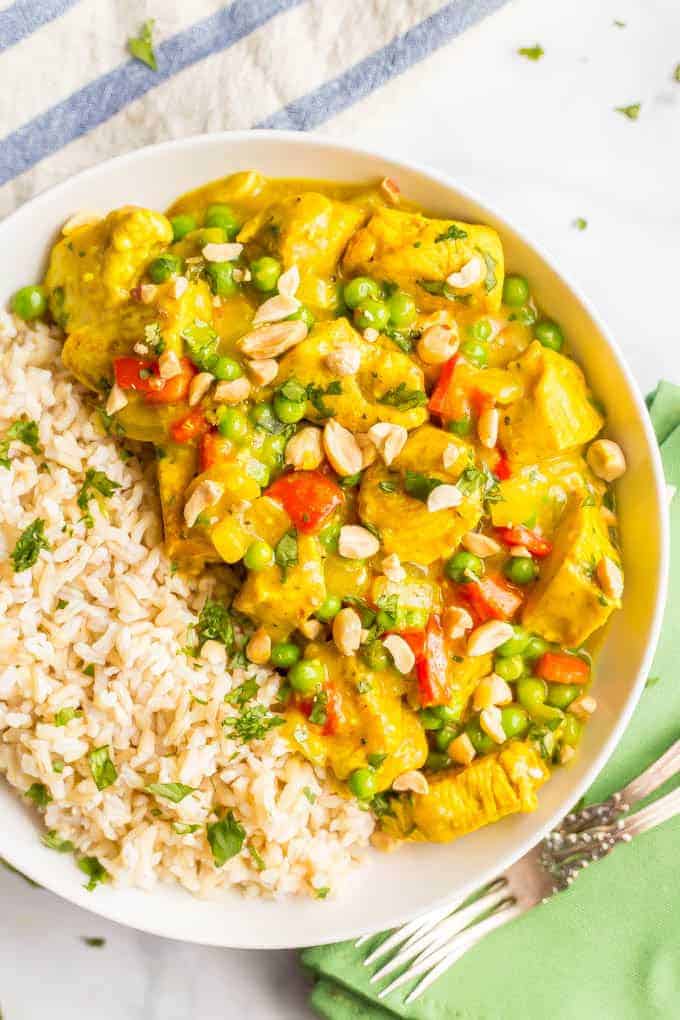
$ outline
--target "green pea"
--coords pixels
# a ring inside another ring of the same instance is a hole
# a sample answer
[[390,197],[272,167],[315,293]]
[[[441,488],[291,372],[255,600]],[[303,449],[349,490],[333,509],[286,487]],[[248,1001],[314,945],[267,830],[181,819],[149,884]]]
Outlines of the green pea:
[[225,231],[222,228],[216,227],[201,229],[191,236],[190,240],[194,242],[200,250],[208,244],[220,244],[225,243],[227,239]]
[[382,290],[378,282],[370,278],[361,276],[355,278],[344,285],[342,296],[347,307],[351,309],[357,308],[362,302],[368,298],[375,300],[379,300],[382,296]]
[[238,287],[233,278],[234,266],[231,262],[208,262],[205,267],[205,274],[208,280],[212,293],[222,297],[226,297],[231,296],[238,291]]
[[263,292],[273,291],[276,287],[280,275],[282,271],[281,263],[275,258],[268,256],[264,256],[253,261],[250,266],[252,278],[252,282],[256,289]]
[[315,321],[315,317],[307,306],[301,305],[296,311],[287,317],[287,321],[292,321],[299,320],[303,321],[309,330],[311,329]]
[[561,738],[563,743],[569,746],[576,746],[580,739],[583,727],[581,721],[571,713],[567,712],[565,716],[561,732]]
[[556,684],[552,683],[548,685],[547,704],[560,709],[565,709],[582,693],[582,689],[579,685],[565,684]]
[[243,376],[243,370],[240,364],[233,358],[226,356],[219,356],[211,370],[217,379],[223,381],[232,381]]
[[270,469],[265,463],[257,459],[252,458],[248,462],[246,470],[247,475],[257,482],[262,489],[268,485],[270,478]]
[[542,656],[550,647],[548,643],[544,639],[537,635],[532,635],[529,639],[524,648],[522,654],[525,659],[534,660]]
[[523,735],[527,730],[529,726],[529,719],[526,711],[520,706],[511,704],[501,709],[501,720],[502,726],[507,738],[511,738]]
[[370,669],[374,671],[383,671],[390,667],[391,661],[389,654],[381,642],[377,640],[373,640],[362,648],[362,655],[364,660]]
[[458,727],[453,727],[448,725],[435,732],[434,741],[437,750],[447,752],[450,745],[457,737],[460,731]]
[[370,768],[360,768],[353,771],[348,778],[348,785],[350,790],[359,800],[366,801],[372,799],[376,792],[376,781],[374,771]]
[[315,614],[318,620],[322,622],[329,622],[339,613],[342,607],[341,599],[337,595],[328,594],[324,601]]
[[333,520],[318,533],[318,539],[327,552],[332,553],[337,552],[339,536],[341,525],[340,520]]
[[523,707],[532,712],[540,705],[544,703],[547,696],[547,685],[542,679],[533,677],[525,677],[518,680],[517,685],[517,694],[518,700]]
[[287,424],[292,424],[298,422],[304,417],[306,406],[305,402],[298,402],[290,400],[277,393],[274,397],[273,405],[275,414],[280,421]]
[[165,282],[173,276],[182,272],[183,260],[178,256],[172,253],[166,253],[151,261],[148,267],[148,274],[153,283],[160,284]]
[[443,725],[451,725],[458,722],[461,714],[461,710],[447,705],[441,705],[435,706],[430,710],[442,721]]
[[447,423],[447,430],[452,433],[462,437],[469,435],[472,427],[472,420],[470,415],[469,415],[457,420],[452,420]]
[[480,319],[470,326],[468,330],[469,334],[474,340],[481,341],[486,341],[491,337],[492,331],[491,323],[485,319]]
[[427,609],[416,608],[405,611],[404,622],[405,629],[414,629],[421,630],[425,628],[427,624],[430,615]]
[[506,577],[512,582],[519,585],[525,585],[534,581],[538,573],[538,568],[531,557],[520,556],[510,558],[504,566],[504,572]]
[[512,307],[519,307],[525,304],[529,297],[529,286],[527,281],[524,277],[517,275],[509,275],[505,277],[503,288],[503,302]]
[[323,664],[317,659],[306,659],[299,661],[292,666],[288,675],[288,681],[294,690],[304,695],[311,695],[322,685],[325,675]]
[[544,347],[560,352],[564,342],[564,337],[561,329],[557,323],[547,320],[540,320],[534,327],[534,335]]
[[481,558],[468,551],[459,551],[446,561],[444,568],[445,574],[452,580],[459,584],[468,583],[471,579],[470,574],[480,578],[484,571],[484,564]]
[[437,751],[430,751],[425,762],[425,767],[432,771],[440,771],[448,767],[451,762],[449,757],[446,753]]
[[215,204],[209,206],[205,217],[204,226],[208,228],[214,227],[221,228],[225,233],[228,240],[233,240],[236,236],[240,228],[240,223],[234,212],[229,205]]
[[255,540],[248,548],[244,556],[244,564],[249,570],[257,572],[265,569],[273,565],[274,561],[274,551],[268,543],[262,540]]
[[419,719],[424,729],[430,731],[436,731],[442,729],[444,722],[436,713],[432,708],[426,708],[419,711]]
[[491,752],[496,746],[492,738],[482,730],[478,718],[470,720],[465,727],[465,731],[478,754],[486,754]]
[[494,670],[499,677],[508,682],[513,682],[519,679],[525,671],[524,661],[520,655],[514,655],[507,657],[497,657],[494,661]]
[[236,443],[242,443],[247,436],[249,430],[247,417],[243,412],[234,407],[229,407],[221,404],[217,413],[217,423],[220,434],[225,437]]
[[356,325],[362,330],[373,328],[381,331],[388,325],[389,319],[389,309],[385,302],[370,298],[366,298],[356,309],[354,314]]
[[11,301],[11,309],[17,316],[25,321],[30,321],[42,316],[47,312],[47,296],[44,287],[30,285],[21,288],[13,294]]
[[497,648],[495,654],[501,657],[512,656],[518,654],[523,655],[530,639],[528,633],[522,628],[518,626],[514,626],[514,635]]
[[196,229],[197,225],[195,218],[188,214],[180,214],[171,218],[170,221],[173,233],[173,241],[176,242],[180,241],[190,232]]
[[284,453],[287,440],[285,434],[279,434],[275,435],[269,435],[264,441],[258,455],[261,460],[270,468],[274,469],[280,467],[283,462]]
[[485,367],[488,362],[488,353],[486,347],[483,343],[476,340],[471,339],[465,341],[461,346],[460,351],[465,355],[466,359],[479,367]]
[[539,704],[529,711],[533,720],[546,726],[549,730],[554,731],[560,726],[564,719],[564,713],[558,708],[545,704]]
[[416,304],[412,296],[403,291],[396,291],[387,301],[390,323],[397,329],[402,329],[407,328],[413,324],[417,317]]
[[271,403],[267,402],[260,402],[253,405],[250,411],[250,415],[252,423],[268,431],[280,427]]
[[289,668],[295,665],[299,660],[301,655],[300,648],[292,642],[277,642],[272,647],[270,659],[272,665],[277,668]]

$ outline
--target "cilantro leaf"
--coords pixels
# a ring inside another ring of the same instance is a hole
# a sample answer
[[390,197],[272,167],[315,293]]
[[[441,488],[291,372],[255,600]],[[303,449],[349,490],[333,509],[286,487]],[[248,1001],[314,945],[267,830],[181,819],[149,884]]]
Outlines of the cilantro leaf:
[[79,859],[77,863],[79,869],[90,879],[85,887],[89,891],[93,891],[98,884],[109,881],[110,877],[108,873],[96,857],[90,856],[86,856]]
[[61,853],[68,853],[74,851],[74,845],[71,841],[60,836],[55,829],[53,829],[42,835],[41,842],[47,847]]
[[253,677],[249,677],[242,683],[227,694],[224,699],[227,703],[235,706],[242,707],[256,695],[258,691],[258,686],[257,682]]
[[423,502],[426,502],[431,492],[437,487],[443,484],[442,480],[434,477],[427,476],[421,473],[409,469],[405,471],[404,484],[404,489],[408,495]]
[[81,941],[85,944],[90,947],[101,948],[106,944],[106,939],[102,937],[93,937],[81,936]]
[[409,389],[406,384],[402,381],[398,386],[385,392],[382,397],[378,398],[378,402],[385,405],[395,407],[401,410],[406,410],[425,405],[428,399],[426,393],[421,390]]
[[11,554],[14,570],[19,573],[33,566],[37,560],[39,553],[42,549],[49,550],[50,546],[44,534],[45,523],[43,519],[37,518],[22,532]]
[[18,420],[11,425],[6,434],[6,438],[19,441],[30,447],[34,453],[39,454],[42,450],[39,442],[38,423],[34,420]]
[[396,492],[397,488],[397,483],[392,480],[384,480],[380,482],[379,481],[378,486],[379,490],[387,494]]
[[309,721],[314,724],[324,726],[327,721],[327,715],[328,695],[326,690],[318,689],[315,694],[312,703],[312,707],[309,716]]
[[121,487],[119,483],[112,480],[102,471],[88,467],[84,480],[77,498],[77,504],[82,511],[87,526],[91,527],[94,522],[89,510],[89,501],[97,496],[108,498],[112,496],[115,491]]
[[263,859],[259,853],[256,848],[249,843],[245,846],[252,858],[256,868],[259,871],[265,870],[266,865]]
[[63,727],[75,717],[82,715],[82,713],[75,708],[70,706],[66,706],[58,710],[55,715],[54,725],[58,727]]
[[144,327],[145,342],[153,354],[158,357],[165,351],[165,342],[162,337],[159,323],[155,322]]
[[262,740],[270,730],[284,724],[285,720],[280,716],[270,713],[266,707],[260,703],[252,704],[243,708],[239,716],[226,718],[223,722],[223,726],[228,737],[239,740],[245,743],[255,740]]
[[573,221],[573,225],[577,230],[582,231],[586,229],[588,225],[588,221],[584,218],[578,217]]
[[481,251],[486,267],[486,274],[484,284],[485,292],[488,293],[496,286],[497,282],[496,271],[497,261],[488,251]]
[[183,835],[190,834],[196,831],[201,827],[197,824],[194,824],[178,822],[173,822],[172,825],[173,830],[179,835]]
[[90,752],[88,756],[91,773],[97,787],[101,791],[112,785],[117,779],[117,770],[109,755],[109,750],[108,746],[103,746]]
[[518,54],[523,56],[530,60],[535,61],[541,59],[545,51],[538,43],[530,47],[523,47],[518,49]]
[[170,800],[173,803],[179,803],[187,796],[194,791],[194,788],[181,783],[153,783],[145,786],[145,791],[157,796]]
[[52,798],[46,786],[41,783],[34,783],[26,790],[24,795],[34,803],[37,808],[44,808],[51,802]]
[[221,867],[231,858],[240,852],[246,835],[245,830],[241,824],[237,822],[232,811],[229,811],[221,820],[207,825],[207,838],[212,851],[215,867]]
[[303,794],[310,804],[314,804],[317,798],[316,794],[312,790],[309,786],[305,786],[302,791]]
[[298,546],[297,533],[293,528],[280,538],[275,548],[274,552],[276,564],[281,568],[282,577],[285,582],[287,574],[287,570],[298,563]]
[[630,120],[634,121],[638,119],[641,108],[641,103],[636,103],[634,104],[630,104],[626,106],[615,107],[614,111],[620,113]]
[[155,19],[149,19],[142,24],[137,37],[130,37],[127,42],[128,49],[132,56],[146,65],[154,72],[158,70],[156,57],[153,45],[152,33],[155,22]]
[[325,389],[312,383],[308,384],[306,391],[307,398],[317,412],[319,416],[323,418],[332,416],[334,412],[325,402],[323,398],[327,395],[338,395],[342,393],[342,386],[339,380],[332,380]]
[[451,224],[446,230],[446,231],[438,235],[435,239],[435,244],[446,240],[454,240],[463,239],[468,237],[468,232],[460,228],[455,224]]
[[193,323],[185,327],[180,334],[186,346],[190,359],[202,371],[211,372],[217,360],[218,335],[211,325],[200,319],[195,319]]
[[215,640],[225,645],[228,651],[233,648],[234,640],[234,632],[232,619],[228,606],[218,602],[207,600],[199,615],[196,630],[200,647],[208,640]]

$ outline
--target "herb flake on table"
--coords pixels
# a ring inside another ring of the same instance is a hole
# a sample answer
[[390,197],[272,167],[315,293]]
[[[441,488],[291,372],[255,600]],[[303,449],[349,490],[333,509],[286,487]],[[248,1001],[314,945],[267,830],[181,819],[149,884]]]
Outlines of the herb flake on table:
[[584,231],[588,226],[588,222],[585,218],[577,217],[573,222],[574,228],[580,231]]
[[212,851],[215,867],[222,867],[230,859],[240,852],[244,842],[246,833],[244,828],[235,818],[233,812],[229,811],[221,820],[207,825],[207,838]]
[[620,113],[628,119],[634,121],[638,119],[641,108],[641,102],[624,106],[615,107],[614,111]]
[[678,83],[680,83],[680,62],[675,67],[673,73],[673,80]]
[[102,937],[98,937],[80,936],[80,940],[89,947],[98,948],[104,947],[106,943],[106,939]]
[[88,756],[89,763],[92,776],[98,789],[102,791],[112,785],[117,779],[117,771],[114,764],[109,755],[109,750],[108,746],[102,746],[90,752]]
[[155,22],[155,19],[148,19],[142,25],[137,36],[129,38],[127,42],[129,52],[136,59],[140,61],[150,68],[154,72],[158,70],[152,35]]
[[518,54],[532,61],[537,61],[544,56],[544,50],[540,44],[537,43],[533,45],[535,46],[518,48],[517,52]]
[[159,797],[169,800],[174,803],[179,803],[196,789],[181,783],[153,783],[145,786],[145,791]]
[[613,26],[619,28],[625,28],[627,24],[626,22],[619,19],[613,19]]
[[41,550],[49,550],[50,546],[44,533],[45,521],[38,517],[22,532],[11,555],[14,571],[20,573],[32,567],[36,562]]

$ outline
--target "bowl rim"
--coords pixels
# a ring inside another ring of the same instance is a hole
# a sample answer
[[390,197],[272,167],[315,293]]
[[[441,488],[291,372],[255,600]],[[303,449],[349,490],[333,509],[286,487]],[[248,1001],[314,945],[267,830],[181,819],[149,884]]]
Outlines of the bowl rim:
[[[655,590],[654,609],[638,674],[610,735],[598,749],[591,764],[571,792],[571,803],[576,802],[592,784],[604,767],[621,739],[640,697],[658,643],[667,599],[670,549],[669,514],[664,473],[658,444],[644,400],[630,369],[610,330],[581,288],[559,269],[552,254],[527,236],[514,222],[467,186],[459,183],[450,175],[418,162],[391,155],[387,151],[337,140],[322,133],[267,129],[246,129],[196,134],[153,144],[103,160],[44,190],[18,207],[0,222],[0,237],[13,226],[15,220],[29,211],[36,213],[77,184],[114,168],[124,169],[159,153],[170,153],[219,144],[229,145],[261,140],[301,147],[322,147],[344,157],[357,155],[405,169],[456,193],[479,206],[510,231],[539,258],[585,310],[597,327],[627,383],[646,442],[654,480],[654,495],[659,512],[657,521],[659,549],[653,580]],[[150,934],[183,942],[237,949],[290,949],[310,945],[324,945],[373,933],[375,928],[337,927],[332,934],[314,938],[313,942],[291,944],[285,937],[259,940],[257,945],[231,937],[226,941],[188,932],[186,936],[169,935],[162,925],[152,920],[128,920],[126,907],[116,909],[115,900],[99,903],[87,898],[80,886],[68,891],[56,878],[50,881],[50,868],[29,867],[13,857],[12,848],[2,847],[2,854],[9,863],[35,882],[71,903],[107,919]],[[536,846],[563,816],[567,806],[563,806],[552,813],[540,828],[517,848],[500,854],[494,866],[461,887],[460,895],[468,896]],[[399,909],[382,927],[386,929],[401,925],[416,915]],[[433,910],[445,904],[448,897],[438,897],[423,907],[423,912]]]

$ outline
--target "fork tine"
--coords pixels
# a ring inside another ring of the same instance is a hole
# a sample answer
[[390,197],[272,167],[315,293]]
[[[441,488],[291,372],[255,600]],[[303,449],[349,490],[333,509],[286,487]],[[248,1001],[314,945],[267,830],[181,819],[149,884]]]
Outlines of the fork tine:
[[507,883],[505,879],[500,879],[491,884],[486,893],[467,907],[452,914],[441,924],[436,925],[418,938],[412,939],[387,963],[372,976],[371,983],[379,981],[400,967],[410,962],[417,964],[422,958],[460,932],[489,910],[497,908],[506,896],[504,890]]
[[369,966],[384,956],[394,948],[406,942],[412,937],[419,934],[423,930],[435,925],[451,911],[457,909],[456,905],[447,904],[447,906],[430,912],[417,918],[395,930],[389,937],[367,956],[363,962],[363,966]]

